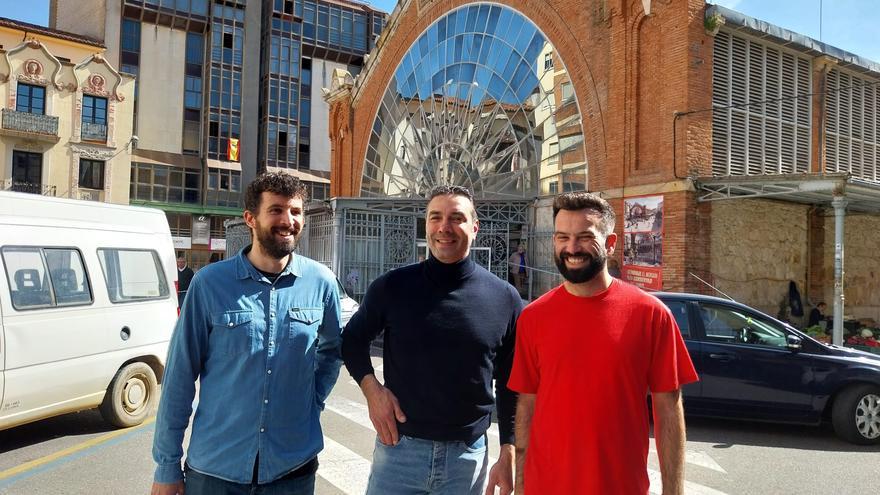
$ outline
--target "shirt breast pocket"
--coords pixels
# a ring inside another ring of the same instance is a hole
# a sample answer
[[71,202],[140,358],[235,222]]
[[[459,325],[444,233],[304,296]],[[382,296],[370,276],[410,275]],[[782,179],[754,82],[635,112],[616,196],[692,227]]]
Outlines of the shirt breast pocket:
[[288,342],[298,353],[303,354],[309,352],[311,347],[317,339],[317,333],[323,317],[323,308],[294,308],[289,311],[289,321],[290,321]]
[[214,353],[230,355],[249,352],[253,341],[254,332],[253,311],[229,311],[213,315],[213,327],[209,339],[209,346]]

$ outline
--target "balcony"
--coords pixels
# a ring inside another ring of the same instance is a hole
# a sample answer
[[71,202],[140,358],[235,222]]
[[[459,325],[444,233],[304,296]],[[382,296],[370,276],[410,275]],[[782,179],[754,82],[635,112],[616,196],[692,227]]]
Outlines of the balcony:
[[81,139],[84,141],[91,141],[106,142],[107,136],[107,125],[103,124],[88,122],[82,122]]
[[41,140],[41,141],[56,142],[60,139],[58,135],[59,117],[25,112],[20,112],[7,108],[2,108],[2,134]]
[[18,192],[49,196],[56,196],[56,186],[43,185],[38,183],[32,183],[8,179],[0,182],[2,186],[2,190],[6,190],[14,192]]

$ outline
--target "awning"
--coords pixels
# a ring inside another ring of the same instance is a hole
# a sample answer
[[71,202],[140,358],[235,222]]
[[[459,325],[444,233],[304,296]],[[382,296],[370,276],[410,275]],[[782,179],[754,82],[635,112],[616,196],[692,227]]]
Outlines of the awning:
[[851,177],[849,173],[832,173],[828,174],[789,174],[746,176],[699,177],[695,181],[699,201],[712,201],[732,199],[759,198],[772,198],[804,204],[830,207],[833,199],[838,196],[847,200],[847,211],[854,211],[872,213],[880,213],[880,184]]

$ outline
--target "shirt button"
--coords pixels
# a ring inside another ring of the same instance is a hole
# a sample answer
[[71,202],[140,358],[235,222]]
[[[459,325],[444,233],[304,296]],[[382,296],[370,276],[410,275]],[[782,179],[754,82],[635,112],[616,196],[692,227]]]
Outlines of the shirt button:
[[270,317],[274,318],[275,316],[275,312],[270,312]]
[[267,374],[271,374],[272,372],[270,368],[268,371],[267,369]]
[[229,322],[228,325],[228,327],[233,327],[234,325],[234,323],[233,322]]
[[266,430],[263,428],[261,428],[260,431],[262,433]]
[[269,403],[268,399],[265,399],[264,402],[264,404],[268,404]]

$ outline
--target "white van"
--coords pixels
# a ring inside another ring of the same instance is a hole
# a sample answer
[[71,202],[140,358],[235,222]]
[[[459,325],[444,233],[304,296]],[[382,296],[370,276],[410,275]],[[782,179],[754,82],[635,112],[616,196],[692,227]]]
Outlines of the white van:
[[61,414],[99,407],[103,417],[115,426],[124,427],[141,423],[156,406],[170,337],[177,318],[175,255],[166,216],[159,210],[0,191],[0,259],[4,280],[0,281],[0,430]]

